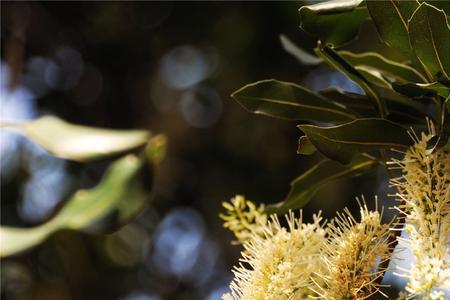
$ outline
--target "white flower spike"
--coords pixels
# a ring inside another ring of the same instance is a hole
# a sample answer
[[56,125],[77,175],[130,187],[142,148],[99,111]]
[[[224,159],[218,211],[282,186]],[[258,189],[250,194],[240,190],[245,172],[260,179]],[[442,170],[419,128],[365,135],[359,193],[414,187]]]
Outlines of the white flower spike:
[[391,180],[391,184],[397,187],[398,191],[396,195],[400,203],[397,208],[406,219],[405,231],[409,234],[409,239],[400,239],[401,244],[410,248],[415,258],[415,262],[409,270],[400,270],[399,276],[407,277],[409,281],[406,288],[408,299],[418,297],[425,300],[446,299],[443,290],[450,290],[450,152],[442,149],[432,153],[427,149],[427,145],[435,134],[432,124],[430,123],[429,134],[422,133],[420,138],[413,134],[415,143],[406,153],[403,159],[392,162],[396,167],[402,169],[402,177]]

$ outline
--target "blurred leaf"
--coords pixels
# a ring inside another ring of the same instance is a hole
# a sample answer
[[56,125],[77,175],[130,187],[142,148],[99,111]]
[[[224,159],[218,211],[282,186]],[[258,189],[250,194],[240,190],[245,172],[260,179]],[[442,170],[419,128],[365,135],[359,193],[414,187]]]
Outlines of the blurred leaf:
[[409,31],[410,41],[415,53],[419,59],[427,73],[438,81],[450,81],[450,28],[448,24],[446,14],[442,11],[424,2],[419,7],[414,13],[409,22]]
[[358,7],[362,2],[362,0],[334,0],[301,7],[299,10],[300,18],[300,27],[308,33],[317,37],[326,44],[330,44],[337,47],[347,43],[354,39],[358,34],[360,26],[369,16],[366,7]]
[[383,73],[383,74],[403,83],[408,82],[422,83],[426,82],[426,78],[423,77],[418,71],[413,68],[409,66],[395,61],[389,60],[377,53],[373,52],[358,53],[354,53],[347,51],[338,51],[339,55],[352,65],[355,66],[365,66],[379,71]]
[[414,97],[429,96],[438,95],[445,98],[449,96],[450,92],[450,88],[438,82],[432,82],[434,83],[420,84],[409,83],[403,84],[399,84],[393,83],[392,85],[394,90],[401,94],[405,95],[409,97]]
[[315,93],[295,84],[291,83],[274,80],[263,80],[245,86],[232,94],[231,96],[246,109],[251,112],[288,120],[307,120],[328,122],[335,121],[347,121],[355,119],[356,116],[347,111],[344,107],[338,105]]
[[369,99],[373,102],[374,106],[381,117],[384,117],[386,114],[386,106],[383,99],[379,96],[377,92],[363,75],[360,73],[335,51],[329,47],[323,46],[319,43],[318,47],[315,49],[318,56],[323,58],[329,65],[347,76],[350,79],[359,85],[365,92]]
[[149,132],[142,130],[111,130],[70,124],[56,117],[50,116],[45,116],[24,124],[11,126],[18,129],[31,140],[52,154],[61,158],[84,162],[116,155],[144,145],[149,140]]
[[299,138],[297,154],[308,155],[310,155],[317,151],[316,150],[315,146],[311,143],[307,136],[302,136]]
[[409,57],[411,54],[411,49],[408,32],[408,21],[416,9],[419,5],[419,3],[415,1],[404,1],[390,0],[388,1],[366,1],[367,8],[376,27],[381,39],[389,46],[405,54]]
[[[397,99],[385,98],[388,110],[387,118],[392,121],[400,122],[404,124],[417,124],[415,123],[423,124],[428,116],[425,112],[424,106],[416,101],[412,101],[411,99]],[[371,102],[366,96],[358,94],[343,91],[336,88],[330,88],[321,91],[318,93],[343,105],[344,105],[351,110],[366,118],[375,116],[375,111]]]
[[316,149],[327,157],[338,161],[345,164],[350,162],[356,154],[373,150],[390,149],[406,150],[408,146],[412,144],[412,140],[405,129],[399,125],[384,119],[369,118],[365,119],[359,119],[342,125],[330,127],[322,127],[311,125],[297,125],[307,136]]
[[336,161],[326,159],[320,162],[297,178],[291,183],[291,188],[286,198],[281,202],[267,206],[266,210],[269,214],[273,213],[282,214],[286,212],[290,209],[297,209],[305,206],[314,196],[320,189],[330,182],[339,179],[358,176],[373,170],[378,164],[374,159],[367,155],[357,155],[349,164],[344,165]]
[[301,63],[305,65],[311,65],[313,66],[322,63],[322,59],[321,59],[316,56],[309,53],[302,49],[292,42],[289,38],[282,34],[279,37],[281,43],[284,50],[290,54],[295,58]]
[[151,140],[139,158],[133,154],[125,156],[112,163],[97,186],[88,190],[80,190],[70,197],[61,209],[47,222],[34,228],[24,228],[0,227],[0,257],[9,256],[39,244],[54,232],[64,229],[78,230],[95,233],[110,231],[124,225],[144,208],[150,197],[152,183],[151,168],[152,161],[148,161],[149,153],[155,151],[154,147],[158,147],[160,154],[164,146],[164,139],[158,136]]

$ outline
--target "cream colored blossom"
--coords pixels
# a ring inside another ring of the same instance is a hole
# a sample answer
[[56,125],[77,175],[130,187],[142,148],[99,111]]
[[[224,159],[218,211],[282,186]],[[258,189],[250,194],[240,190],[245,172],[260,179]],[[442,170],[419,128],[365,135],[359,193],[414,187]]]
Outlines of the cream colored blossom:
[[409,235],[409,239],[400,239],[401,243],[409,247],[415,257],[415,261],[410,270],[400,270],[400,276],[408,277],[409,281],[406,288],[409,298],[417,296],[421,299],[445,299],[441,289],[450,289],[450,159],[450,152],[441,149],[431,154],[427,147],[434,134],[434,129],[431,125],[429,134],[422,133],[420,137],[414,136],[415,143],[406,153],[402,160],[392,162],[402,170],[402,176],[391,181],[392,185],[396,186],[398,190],[397,197],[401,203],[397,209],[406,217],[406,230]]
[[319,284],[315,287],[320,299],[335,300],[353,299],[355,300],[366,299],[379,291],[379,286],[375,281],[381,275],[384,270],[380,269],[380,264],[390,258],[389,235],[389,224],[382,224],[381,219],[381,214],[376,211],[369,211],[366,205],[362,204],[360,209],[361,221],[357,222],[347,209],[342,213],[338,214],[334,221],[329,224],[328,229],[328,241],[323,255],[323,259],[326,265],[325,272],[319,273],[324,282]]
[[296,219],[291,211],[286,217],[288,228],[282,227],[276,215],[271,216],[271,220],[263,227],[263,236],[254,232],[253,236],[243,244],[244,248],[239,266],[235,267],[233,271],[235,277],[230,286],[231,292],[222,297],[226,300],[261,300],[265,299],[278,300],[292,300],[307,299],[315,293],[309,288],[312,284],[311,278],[315,276],[314,272],[324,267],[320,259],[319,253],[325,242],[325,231],[322,227],[320,216],[314,216],[313,224],[303,224],[301,216]]
[[240,243],[244,242],[256,235],[262,236],[264,231],[264,226],[266,226],[268,219],[267,215],[264,211],[264,204],[257,206],[252,202],[246,199],[241,195],[237,195],[229,201],[231,202],[223,202],[223,207],[227,210],[225,214],[220,214],[220,216],[224,221],[224,227],[232,231]]

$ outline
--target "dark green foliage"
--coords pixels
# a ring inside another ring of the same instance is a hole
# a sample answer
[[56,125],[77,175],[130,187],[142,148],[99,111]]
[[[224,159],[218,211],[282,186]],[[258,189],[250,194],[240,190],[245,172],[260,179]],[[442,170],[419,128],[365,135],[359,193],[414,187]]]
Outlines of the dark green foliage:
[[[314,93],[294,83],[279,82],[274,80],[261,81],[248,85],[234,93],[233,97],[249,111],[279,118],[307,122],[298,126],[305,135],[300,137],[298,154],[309,155],[319,152],[327,158],[293,181],[290,193],[283,202],[267,207],[270,212],[283,213],[289,209],[303,207],[323,184],[342,176],[359,175],[372,168],[354,168],[360,165],[358,159],[367,159],[367,152],[380,157],[365,162],[369,165],[378,163],[385,164],[387,150],[405,150],[413,142],[407,131],[411,127],[422,128],[428,118],[437,126],[436,144],[430,146],[430,152],[444,146],[449,147],[450,124],[448,115],[450,88],[450,28],[448,24],[448,6],[441,2],[393,1],[331,1],[300,7],[300,28],[319,39],[315,52],[323,62],[345,75],[364,91],[363,95],[346,92],[333,87]],[[388,59],[381,53],[373,52],[356,53],[335,49],[356,39],[361,26],[364,21],[373,22],[382,41],[402,58],[397,60]],[[296,51],[298,57],[303,51]],[[316,60],[312,67],[321,61]]]

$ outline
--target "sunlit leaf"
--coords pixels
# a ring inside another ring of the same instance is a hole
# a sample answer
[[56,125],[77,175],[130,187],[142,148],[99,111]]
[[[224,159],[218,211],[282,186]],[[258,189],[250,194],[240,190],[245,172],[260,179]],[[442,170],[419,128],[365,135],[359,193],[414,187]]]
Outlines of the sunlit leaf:
[[350,79],[359,85],[365,92],[367,96],[371,100],[379,115],[383,118],[386,114],[386,106],[383,99],[379,96],[378,92],[374,89],[371,83],[359,72],[352,66],[334,50],[331,47],[323,46],[319,43],[318,47],[315,49],[318,56],[324,59],[329,65],[345,75]]
[[326,44],[330,44],[336,46],[340,46],[349,42],[357,36],[361,25],[368,17],[368,13],[366,8],[361,6],[362,0],[333,0],[301,7],[299,10],[300,18],[300,27],[305,31],[317,37]]
[[356,116],[347,111],[344,107],[337,105],[323,97],[298,85],[291,83],[274,80],[263,80],[245,86],[232,94],[233,98],[249,111],[258,114],[290,120],[305,120],[331,122],[332,121],[347,121],[355,119]]
[[311,65],[313,66],[322,63],[322,59],[321,59],[314,55],[307,52],[292,42],[289,38],[282,34],[279,36],[281,44],[284,50],[290,54],[295,58],[302,64],[307,65]]
[[409,21],[409,31],[410,41],[415,53],[419,59],[427,73],[436,80],[450,81],[450,29],[445,12],[436,8],[433,6],[423,2],[415,12]]
[[78,230],[94,233],[108,232],[125,224],[143,209],[150,198],[153,181],[152,176],[152,166],[154,162],[148,159],[159,159],[164,151],[165,139],[159,135],[151,140],[139,157],[131,154],[117,160],[108,168],[101,181],[96,187],[86,190],[80,190],[70,197],[61,209],[47,222],[36,227],[28,228],[14,228],[4,226],[0,227],[0,257],[9,256],[27,249],[38,244],[55,232],[63,229]]
[[342,163],[349,163],[355,155],[359,153],[376,150],[385,149],[390,149],[405,150],[411,145],[412,141],[405,128],[393,122],[384,119],[370,118],[365,119],[359,119],[342,125],[330,127],[322,127],[311,125],[297,125],[307,136],[316,149],[327,157],[338,161]]
[[369,156],[363,155],[359,155],[352,160],[349,164],[344,165],[336,161],[327,159],[320,162],[297,178],[291,183],[291,188],[286,198],[281,202],[267,206],[265,210],[269,213],[273,213],[282,214],[291,209],[294,210],[302,207],[306,205],[322,187],[331,182],[338,179],[347,178],[361,175],[373,170],[378,164],[374,159]]
[[386,76],[390,77],[397,81],[401,83],[411,82],[416,83],[425,83],[426,79],[415,69],[407,65],[394,61],[387,59],[381,55],[374,52],[354,53],[347,51],[338,51],[339,55],[352,65],[355,66],[363,66],[371,68],[377,70],[381,72]]
[[144,145],[149,140],[149,132],[144,130],[112,130],[76,125],[68,123],[56,117],[50,116],[45,116],[30,122],[18,125],[9,124],[17,129],[34,142],[52,154],[61,158],[84,162],[116,155]]
[[408,32],[408,21],[416,9],[420,4],[416,1],[407,1],[389,0],[387,1],[381,0],[379,1],[366,1],[367,8],[381,38],[389,46],[405,54],[409,57],[411,54],[411,49]]

